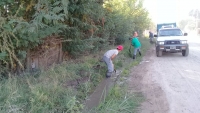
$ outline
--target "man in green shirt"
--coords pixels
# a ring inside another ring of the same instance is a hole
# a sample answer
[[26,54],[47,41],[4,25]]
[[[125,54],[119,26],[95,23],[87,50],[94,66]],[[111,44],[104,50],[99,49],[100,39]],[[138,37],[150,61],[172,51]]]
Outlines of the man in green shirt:
[[138,37],[138,33],[136,32],[134,32],[133,35],[132,41],[132,45],[134,48],[133,59],[137,58],[136,57],[137,52],[139,52],[140,57],[141,56],[141,52],[140,51],[141,45],[140,40],[139,42],[137,35]]

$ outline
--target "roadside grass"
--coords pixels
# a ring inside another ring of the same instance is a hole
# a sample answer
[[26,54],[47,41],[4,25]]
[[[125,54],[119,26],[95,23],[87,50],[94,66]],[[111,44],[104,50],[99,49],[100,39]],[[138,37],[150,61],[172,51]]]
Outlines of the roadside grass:
[[127,86],[122,86],[116,85],[116,86],[112,88],[108,95],[104,100],[104,101],[99,104],[100,105],[93,110],[89,112],[94,113],[132,113],[137,111],[137,107],[139,106],[139,102],[140,104],[144,99],[142,95],[143,94],[130,94],[126,91],[128,91]]
[[76,94],[73,90],[69,88],[63,87],[65,78],[69,76],[68,75],[67,73],[63,71],[61,73],[57,73],[56,70],[50,70],[47,72],[42,72],[41,75],[37,78],[32,77],[34,76],[28,75],[21,77],[16,77],[5,79],[7,80],[2,80],[0,84],[1,84],[0,89],[1,90],[0,97],[0,112],[4,112],[6,113],[11,112],[15,113],[17,112],[26,113],[28,112],[33,113],[37,113],[58,112],[69,112],[78,111],[84,107],[80,104],[80,102],[76,98]]
[[[74,113],[80,112],[83,107],[82,101],[89,95],[97,84],[104,78],[103,74],[105,69],[93,69],[93,64],[90,62],[85,60],[85,63],[79,62],[68,61],[60,65],[56,65],[52,67],[47,71],[43,71],[39,73],[35,74],[25,74],[22,76],[10,77],[7,79],[2,79],[0,82],[0,91],[1,89],[0,98],[0,112],[5,113],[9,112],[28,113],[26,112],[35,113],[46,113],[53,112],[60,113],[64,112],[69,113],[76,112]],[[85,80],[80,79],[85,77]]]
[[[38,71],[34,73],[26,73],[22,76],[11,76],[8,78],[0,80],[0,112],[5,113],[9,112],[10,113],[48,113],[54,112],[57,113],[79,113],[85,107],[82,103],[94,90],[101,80],[105,78],[106,67],[104,63],[100,62],[99,61],[105,51],[104,50],[97,53],[88,56],[84,56],[80,59],[74,60],[69,60],[61,64],[52,66],[48,71]],[[95,111],[105,113],[107,109],[111,108],[113,112],[117,110],[121,111],[131,111],[135,109],[135,107],[139,105],[142,96],[136,96],[132,94],[127,93],[126,85],[122,85],[116,84],[111,90],[108,96],[100,105]],[[117,69],[123,70],[120,76],[120,81],[125,81],[124,77],[128,77],[130,72],[130,68],[136,65],[141,61],[141,57],[137,57],[137,60],[133,61],[129,54],[128,49],[130,44],[128,39],[124,45],[125,49],[118,56],[114,62],[116,70]],[[144,54],[149,47],[149,43],[147,39],[141,37],[142,47],[142,53]]]

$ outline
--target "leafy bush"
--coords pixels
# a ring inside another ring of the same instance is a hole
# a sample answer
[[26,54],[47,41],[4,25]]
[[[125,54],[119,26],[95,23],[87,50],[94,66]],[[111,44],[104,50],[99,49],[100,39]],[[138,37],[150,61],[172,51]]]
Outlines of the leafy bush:
[[118,45],[120,45],[124,43],[125,42],[125,38],[119,37],[115,39],[115,43]]

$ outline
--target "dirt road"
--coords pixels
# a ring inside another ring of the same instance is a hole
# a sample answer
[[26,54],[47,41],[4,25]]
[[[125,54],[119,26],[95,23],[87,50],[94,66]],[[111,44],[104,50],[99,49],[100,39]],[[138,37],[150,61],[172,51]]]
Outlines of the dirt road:
[[131,76],[129,80],[129,85],[130,91],[136,92],[143,92],[143,94],[147,100],[143,103],[139,109],[139,113],[200,113],[200,38],[193,38],[191,37],[189,41],[190,48],[190,52],[188,57],[184,57],[179,53],[167,53],[160,57],[156,57],[154,48],[150,49],[147,53],[140,65],[132,69]]

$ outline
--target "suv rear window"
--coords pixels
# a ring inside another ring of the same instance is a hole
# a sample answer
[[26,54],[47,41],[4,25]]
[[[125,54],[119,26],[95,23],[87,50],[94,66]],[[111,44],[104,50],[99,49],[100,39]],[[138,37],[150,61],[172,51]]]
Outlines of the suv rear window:
[[163,30],[159,30],[159,34],[157,35],[162,36],[183,36],[183,34],[181,30],[179,29],[161,29]]

